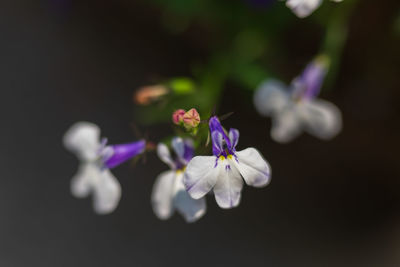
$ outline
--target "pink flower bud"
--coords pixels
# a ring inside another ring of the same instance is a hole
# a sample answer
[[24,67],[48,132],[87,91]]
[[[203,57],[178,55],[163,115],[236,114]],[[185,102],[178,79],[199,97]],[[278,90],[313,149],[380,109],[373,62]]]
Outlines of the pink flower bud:
[[173,119],[174,124],[178,125],[183,122],[184,114],[185,116],[186,111],[182,109],[179,109],[175,111],[172,116],[172,121]]
[[197,127],[200,122],[200,116],[196,109],[192,108],[184,114],[183,119],[184,126],[187,128],[193,128]]

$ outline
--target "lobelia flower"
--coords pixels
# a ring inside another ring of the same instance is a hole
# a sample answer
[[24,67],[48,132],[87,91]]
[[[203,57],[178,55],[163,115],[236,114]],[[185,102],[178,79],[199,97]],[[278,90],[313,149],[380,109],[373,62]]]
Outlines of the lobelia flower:
[[177,137],[172,140],[172,147],[177,157],[173,160],[167,146],[161,142],[157,147],[157,152],[160,159],[168,165],[171,169],[160,174],[157,178],[153,187],[152,195],[151,197],[153,210],[157,217],[164,220],[170,218],[176,209],[184,218],[188,222],[194,222],[203,216],[206,211],[206,203],[204,198],[194,199],[186,192],[183,182],[183,178],[186,165],[192,158],[194,154],[194,150],[193,145],[190,139],[184,139]]
[[262,187],[267,185],[270,180],[271,172],[270,166],[255,148],[250,148],[240,151],[236,151],[236,147],[239,139],[239,131],[236,129],[230,129],[229,134],[225,132],[216,116],[213,116],[209,121],[209,127],[211,135],[212,143],[213,156],[197,156],[192,159],[187,166],[185,173],[184,180],[185,187],[192,198],[197,199],[201,198],[211,190],[213,190],[217,204],[222,208],[232,208],[238,206],[241,196],[241,192],[243,185],[243,179],[248,185],[256,187]]
[[307,65],[304,71],[299,77],[295,78],[289,88],[279,81],[271,79],[263,82],[255,92],[253,101],[256,109],[261,115],[272,117],[272,122],[271,137],[276,141],[282,143],[286,143],[291,141],[300,134],[303,130],[321,139],[327,140],[332,138],[340,132],[342,125],[341,112],[336,106],[329,102],[316,98],[322,85],[327,69],[327,59],[323,57],[319,57]]
[[[312,13],[322,4],[323,0],[287,0],[286,2],[286,6],[290,8],[299,18],[303,18],[308,16]],[[340,2],[343,0],[330,0],[336,2]]]
[[118,205],[121,195],[121,188],[119,183],[110,171],[110,169],[115,167],[141,153],[145,150],[146,142],[143,140],[126,144],[106,146],[107,140],[103,138],[100,143],[100,130],[98,126],[92,123],[86,122],[78,122],[69,129],[64,136],[63,141],[65,148],[76,154],[80,162],[79,170],[71,180],[71,191],[74,196],[80,198],[86,197],[93,194],[93,204],[95,212],[99,214],[104,214],[111,213]]

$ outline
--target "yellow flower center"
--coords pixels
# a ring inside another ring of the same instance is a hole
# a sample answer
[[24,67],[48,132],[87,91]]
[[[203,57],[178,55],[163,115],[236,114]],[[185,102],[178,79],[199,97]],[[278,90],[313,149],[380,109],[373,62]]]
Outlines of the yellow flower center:
[[182,167],[184,168],[178,169],[176,171],[177,176],[178,175],[183,173],[185,171],[186,167]]
[[232,160],[233,156],[230,154],[228,154],[227,157],[223,156],[224,155],[219,156],[219,160],[223,161],[224,160],[227,158],[227,159]]

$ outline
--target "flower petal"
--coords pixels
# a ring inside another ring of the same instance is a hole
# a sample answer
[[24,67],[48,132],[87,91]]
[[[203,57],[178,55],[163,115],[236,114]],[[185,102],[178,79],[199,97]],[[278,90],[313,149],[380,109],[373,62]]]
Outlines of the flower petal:
[[307,100],[314,99],[319,93],[321,88],[328,69],[329,59],[325,56],[319,56],[308,64],[301,74],[293,80],[291,85],[292,87],[292,98],[297,99],[302,99]]
[[99,152],[99,148],[101,147],[100,141],[100,130],[98,126],[92,123],[88,122],[77,122],[66,132],[63,138],[63,141],[65,148],[77,154],[78,157],[82,160],[95,160]]
[[269,183],[271,176],[271,169],[268,163],[262,156],[255,148],[249,148],[235,153],[237,157],[238,161],[237,163],[235,160],[236,166],[246,183],[251,186],[257,187],[261,187],[265,186]]
[[[243,180],[239,172],[235,166],[228,165],[224,164],[219,164],[219,168],[221,169],[219,173],[218,179],[216,183],[213,191],[214,191],[216,201],[219,206],[226,209],[235,207],[239,205],[240,200],[241,196],[241,192],[243,185]],[[224,160],[227,162],[233,162],[229,160]]]
[[71,191],[72,195],[78,198],[83,198],[88,196],[91,192],[93,185],[93,181],[98,173],[98,168],[95,164],[91,163],[85,163],[80,165],[78,171],[72,179],[71,182]]
[[273,117],[272,124],[271,135],[272,139],[278,142],[282,143],[286,143],[291,141],[301,133],[302,129],[301,119],[298,114],[296,105],[292,106],[289,106]]
[[199,199],[193,199],[188,193],[185,189],[183,182],[183,175],[182,174],[178,175],[177,174],[176,187],[177,185],[176,192],[174,199],[174,205],[178,211],[184,218],[188,223],[194,222],[201,218],[205,214],[206,210],[206,201],[204,197]]
[[219,132],[222,136],[222,137],[225,141],[228,147],[231,147],[230,141],[225,130],[222,126],[217,116],[212,116],[209,120],[209,129],[212,135],[213,132]]
[[187,165],[189,161],[193,158],[195,151],[194,152],[194,147],[193,140],[188,138],[184,140],[184,149],[185,147],[183,159],[185,161],[185,165]]
[[93,198],[94,209],[96,213],[101,214],[107,214],[113,212],[116,208],[118,204],[121,197],[121,187],[118,181],[115,177],[110,171],[109,169],[99,169],[97,174],[96,181],[94,185]]
[[170,218],[173,213],[174,208],[172,203],[174,186],[175,182],[176,175],[175,171],[170,170],[162,173],[157,177],[153,187],[151,198],[152,206],[154,212],[158,218],[164,220]]
[[[112,152],[111,156],[108,156],[105,160],[104,164],[110,169],[115,167],[121,164],[142,153],[145,149],[146,145],[146,141],[145,140],[141,140],[139,141],[133,142],[125,144],[113,145],[111,147],[107,147],[107,149],[111,148]],[[103,153],[108,153],[107,151]]]
[[157,146],[157,153],[158,157],[172,169],[173,169],[176,167],[174,161],[173,163],[173,159],[171,157],[170,152],[168,148],[165,144],[161,143],[160,142]]
[[218,157],[224,150],[223,147],[223,135],[218,131],[214,131],[210,133],[212,134],[211,135],[212,143],[213,154]]
[[261,115],[266,116],[270,116],[276,113],[278,113],[288,104],[289,100],[289,95],[287,91],[287,86],[278,80],[270,79],[261,84],[257,89],[254,95],[253,100],[254,105],[256,109]]
[[229,137],[231,144],[232,147],[230,149],[234,151],[235,151],[235,149],[238,143],[239,139],[239,131],[237,129],[231,128],[229,131]]
[[299,18],[303,18],[308,16],[321,5],[322,1],[323,0],[289,0],[286,2],[286,6],[290,8]]
[[341,131],[342,125],[341,113],[339,109],[331,103],[323,100],[317,99],[312,100],[304,103],[301,111],[301,115],[305,129],[309,133],[313,135],[322,139],[330,139],[337,135]]
[[182,138],[178,137],[174,137],[172,140],[171,145],[174,150],[176,154],[179,158],[183,158],[184,157],[185,147],[184,143]]
[[197,199],[201,198],[210,191],[217,181],[219,169],[216,165],[217,158],[214,156],[195,156],[189,163],[186,168],[184,179],[184,184],[186,189],[192,198]]

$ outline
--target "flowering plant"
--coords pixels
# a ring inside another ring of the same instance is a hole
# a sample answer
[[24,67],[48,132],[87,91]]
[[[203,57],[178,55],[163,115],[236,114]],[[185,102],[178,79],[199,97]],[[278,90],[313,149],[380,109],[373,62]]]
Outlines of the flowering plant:
[[[274,141],[288,144],[304,131],[320,139],[328,140],[338,135],[342,128],[342,116],[338,107],[331,102],[317,98],[323,88],[330,89],[339,65],[339,60],[347,35],[345,24],[356,1],[347,0],[340,4],[327,4],[332,1],[312,0],[288,0],[284,1],[262,0],[250,0],[236,1],[225,6],[212,0],[169,1],[153,0],[149,4],[164,7],[166,29],[174,34],[181,34],[190,30],[190,25],[200,25],[207,20],[205,27],[210,37],[209,58],[194,63],[190,77],[170,77],[144,84],[133,93],[136,120],[144,126],[169,121],[173,131],[155,146],[153,140],[146,139],[118,145],[107,145],[107,139],[100,140],[100,129],[92,123],[80,122],[71,127],[64,136],[64,144],[67,149],[76,154],[81,162],[78,172],[71,181],[71,193],[77,197],[93,196],[94,210],[100,214],[111,213],[117,206],[121,196],[121,186],[110,170],[146,152],[156,151],[157,155],[170,169],[160,173],[155,180],[150,198],[153,210],[157,217],[164,220],[170,218],[176,210],[188,222],[196,221],[206,214],[206,195],[213,194],[218,206],[225,209],[237,207],[240,203],[244,184],[260,188],[266,186],[271,181],[271,168],[261,152],[252,147],[237,151],[239,140],[239,129],[232,128],[228,131],[220,124],[227,116],[215,116],[215,108],[228,92],[223,90],[228,81],[246,90],[245,95],[253,96],[253,104],[259,114],[272,119],[271,136]],[[303,21],[298,18],[306,18],[321,27],[324,37],[320,50],[302,60],[301,68],[305,66],[305,70],[288,85],[276,78],[280,68],[275,67],[279,61],[292,62],[281,53],[281,47],[276,45],[283,37],[274,26],[281,25],[282,32]],[[315,58],[308,63],[306,62],[316,54]],[[318,16],[323,13],[323,20]],[[221,30],[220,24],[226,26]]]

